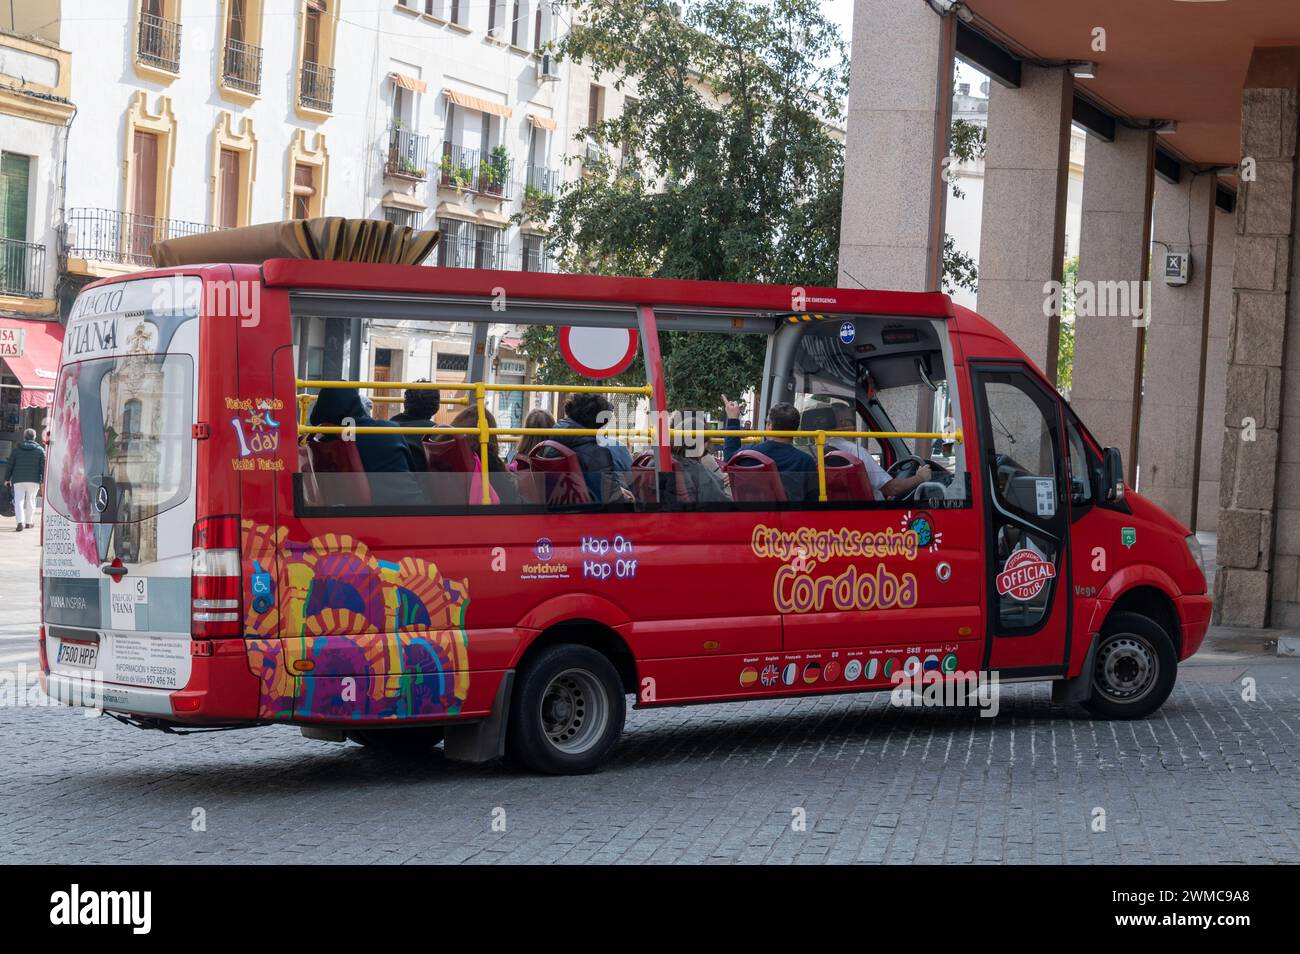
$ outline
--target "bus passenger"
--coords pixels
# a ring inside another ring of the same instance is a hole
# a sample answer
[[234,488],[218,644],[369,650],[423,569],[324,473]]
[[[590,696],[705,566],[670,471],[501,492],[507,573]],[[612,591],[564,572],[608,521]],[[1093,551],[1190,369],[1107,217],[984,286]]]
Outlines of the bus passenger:
[[[579,435],[571,437],[559,436],[553,439],[575,451],[594,501],[607,502],[624,497],[619,475],[626,472],[627,468],[621,468],[610,449],[600,444],[594,436]],[[565,402],[565,416],[555,426],[561,429],[599,429],[614,409],[602,395],[593,393],[578,393]]]
[[[917,486],[932,478],[929,464],[920,466],[913,477],[891,477],[870,452],[854,440],[846,437],[829,437],[826,446],[848,457],[861,459],[866,467],[869,480],[879,499],[895,499],[904,496]],[[836,429],[842,431],[858,430],[855,411],[848,404],[837,403],[833,406],[836,422]]]
[[[525,416],[522,427],[532,429],[549,429],[555,427],[555,420],[551,413],[543,408],[534,408]],[[542,435],[525,435],[517,443],[509,465],[512,470],[516,468],[519,458],[526,458],[539,443],[550,438]]]
[[[700,437],[681,436],[673,438],[671,450],[674,470],[681,473],[685,482],[689,501],[700,503],[713,503],[730,502],[731,498],[715,459],[708,451],[708,440]],[[707,421],[696,415],[675,411],[670,418],[670,428],[674,430],[707,430]]]
[[[522,500],[517,488],[514,475],[508,471],[499,454],[499,446],[496,436],[492,435],[489,439],[487,460],[490,484],[500,502],[506,504],[520,504]],[[476,406],[468,406],[457,414],[450,426],[458,428],[478,427],[478,412]],[[498,425],[493,414],[485,409],[484,413],[489,428],[496,429]],[[476,461],[480,446],[474,437],[469,437],[474,449]],[[481,503],[481,495],[478,500],[470,499],[470,504]]]
[[[404,392],[404,410],[390,418],[392,422],[408,427],[435,427],[434,419],[440,407],[440,392],[436,389],[407,388]],[[422,444],[426,435],[409,434],[404,436],[411,448],[414,470],[424,471],[428,468]],[[417,384],[428,383],[427,379],[420,379]]]
[[[819,497],[819,485],[816,462],[810,455],[793,446],[793,437],[770,437],[749,448],[772,459],[777,466],[789,502],[816,502]],[[790,403],[783,402],[772,405],[769,410],[765,430],[774,431],[797,431],[800,423],[800,412]],[[740,403],[724,399],[727,430],[740,430]],[[728,437],[724,442],[724,458],[729,461],[742,447],[739,437]]]
[[[413,469],[413,455],[404,435],[356,434],[355,443],[374,498],[401,505],[421,504],[428,502],[410,475]],[[356,388],[323,388],[312,408],[309,420],[313,426],[400,427],[391,421],[373,419],[366,414],[359,392]],[[335,501],[342,506],[351,501]],[[329,485],[322,483],[322,491]]]

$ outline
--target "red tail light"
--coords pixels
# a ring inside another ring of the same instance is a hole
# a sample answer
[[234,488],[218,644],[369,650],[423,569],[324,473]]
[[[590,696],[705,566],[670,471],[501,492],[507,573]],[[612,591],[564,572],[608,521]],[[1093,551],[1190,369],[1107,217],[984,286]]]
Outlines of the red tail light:
[[239,517],[231,515],[200,519],[194,526],[191,586],[192,621],[191,632],[194,639],[205,639],[242,636],[243,606],[242,565],[239,544]]

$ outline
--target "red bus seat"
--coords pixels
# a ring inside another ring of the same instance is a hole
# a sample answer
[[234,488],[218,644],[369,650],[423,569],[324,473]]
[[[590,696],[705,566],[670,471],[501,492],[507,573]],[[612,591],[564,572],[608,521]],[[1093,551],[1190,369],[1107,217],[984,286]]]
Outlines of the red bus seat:
[[544,478],[534,472],[526,455],[517,454],[510,463],[509,467],[514,473],[517,487],[523,503],[533,505],[540,505],[544,503],[544,488],[539,482]]
[[313,467],[311,452],[305,444],[299,444],[297,448],[298,456],[298,470],[301,476],[301,484],[304,503],[309,506],[321,506],[324,502]]
[[672,470],[663,474],[657,481],[654,456],[656,451],[644,451],[633,460],[632,477],[632,489],[635,499],[641,503],[658,503],[661,497],[656,492],[656,486],[663,487],[662,502],[674,501],[680,503],[694,502],[695,496],[691,491],[684,476],[678,467],[675,458],[670,458]]
[[345,506],[368,505],[371,501],[370,487],[355,441],[346,441],[330,435],[314,434],[309,437],[306,445],[313,474],[330,474],[339,475],[324,483],[331,493],[321,493],[323,502]]
[[[529,456],[527,462],[535,483],[534,491],[540,500],[551,506],[592,503],[592,497],[577,455],[571,448],[552,440],[545,440],[535,446]],[[521,479],[520,484],[528,482]]]
[[655,451],[644,451],[633,458],[631,474],[631,487],[635,500],[640,503],[655,503],[659,499],[656,488],[657,478],[655,466]]
[[468,501],[475,464],[475,455],[466,435],[449,435],[424,438],[422,445],[428,473],[443,475],[431,481],[435,503],[464,503]]
[[827,452],[824,459],[826,480],[827,499],[833,501],[870,501],[876,499],[867,471],[865,462],[859,458],[836,452]]
[[776,463],[768,456],[753,450],[740,450],[723,467],[728,475],[734,502],[782,502],[788,499]]

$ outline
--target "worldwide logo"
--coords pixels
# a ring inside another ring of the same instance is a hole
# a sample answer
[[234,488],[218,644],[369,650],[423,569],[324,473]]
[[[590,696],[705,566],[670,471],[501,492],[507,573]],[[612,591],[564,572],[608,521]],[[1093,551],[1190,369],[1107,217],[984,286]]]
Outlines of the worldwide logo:
[[932,552],[937,551],[942,541],[942,533],[938,531],[934,518],[928,512],[912,512],[908,511],[903,517],[901,526],[904,531],[913,531],[916,535],[918,548],[927,548]]
[[553,555],[553,548],[552,541],[548,538],[543,537],[537,540],[534,547],[534,554],[537,559],[543,561],[549,561]]

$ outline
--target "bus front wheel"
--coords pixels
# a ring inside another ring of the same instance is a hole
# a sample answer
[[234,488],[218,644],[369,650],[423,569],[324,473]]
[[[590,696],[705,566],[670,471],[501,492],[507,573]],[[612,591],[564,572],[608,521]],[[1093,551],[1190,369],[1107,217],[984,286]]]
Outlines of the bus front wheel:
[[626,711],[626,701],[620,677],[608,658],[587,646],[567,644],[545,649],[527,665],[518,682],[509,715],[507,746],[510,754],[532,770],[549,774],[577,774],[594,770],[604,759],[622,733]]
[[1092,715],[1109,719],[1136,719],[1145,717],[1159,708],[1171,693],[1176,678],[1177,658],[1173,643],[1162,627],[1146,616],[1131,612],[1118,612],[1111,615],[1103,629],[1094,659],[1091,696],[1083,705]]

